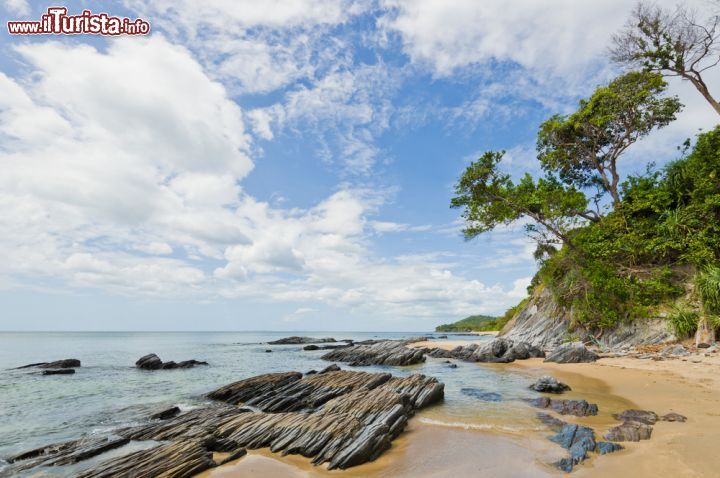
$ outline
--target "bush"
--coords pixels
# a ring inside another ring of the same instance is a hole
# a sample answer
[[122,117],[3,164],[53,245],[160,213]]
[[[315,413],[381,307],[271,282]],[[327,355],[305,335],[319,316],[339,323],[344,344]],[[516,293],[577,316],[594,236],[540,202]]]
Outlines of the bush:
[[672,312],[668,315],[668,319],[673,329],[675,334],[678,339],[684,339],[693,336],[696,332],[700,315],[686,304],[682,303],[674,305]]

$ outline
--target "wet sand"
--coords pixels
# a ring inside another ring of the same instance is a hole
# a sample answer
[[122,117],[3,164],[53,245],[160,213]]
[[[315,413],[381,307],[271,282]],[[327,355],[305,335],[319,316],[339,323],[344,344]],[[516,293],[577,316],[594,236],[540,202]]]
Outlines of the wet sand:
[[[578,418],[566,416],[561,418],[594,427],[599,439],[611,427],[618,423],[610,415],[628,408],[649,409],[661,414],[676,412],[689,417],[686,423],[657,422],[651,439],[635,443],[623,443],[627,450],[600,457],[594,456],[575,469],[571,476],[584,477],[604,477],[608,476],[642,478],[663,476],[684,477],[720,477],[720,454],[716,450],[720,440],[720,357],[714,356],[658,361],[629,358],[605,358],[593,364],[553,364],[534,359],[507,364],[474,364],[479,367],[505,367],[536,376],[551,374],[574,388],[562,398],[581,398],[599,405],[599,416]],[[439,477],[457,474],[494,477],[527,477],[568,476],[547,465],[566,454],[561,448],[545,439],[550,432],[539,427],[537,431],[513,433],[498,427],[467,429],[455,426],[442,426],[442,406],[424,410],[411,420],[406,432],[394,441],[391,449],[374,462],[342,471],[328,471],[324,468],[312,466],[308,460],[299,456],[282,457],[265,449],[249,451],[248,455],[234,462],[204,473],[202,477],[231,478],[244,476],[263,477]],[[449,348],[474,342],[448,340],[431,344]]]

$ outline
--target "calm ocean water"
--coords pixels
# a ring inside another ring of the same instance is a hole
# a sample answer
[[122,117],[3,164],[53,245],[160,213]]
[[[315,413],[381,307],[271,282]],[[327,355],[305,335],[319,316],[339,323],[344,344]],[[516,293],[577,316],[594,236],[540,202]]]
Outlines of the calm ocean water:
[[[132,424],[142,423],[150,413],[161,407],[176,405],[186,409],[204,404],[203,394],[222,385],[258,374],[271,372],[320,370],[329,364],[319,358],[324,351],[303,351],[300,345],[268,346],[266,342],[290,335],[300,335],[358,340],[417,336],[417,333],[261,332],[133,332],[37,333],[0,332],[0,476],[4,463],[1,459],[20,451],[54,442],[76,438],[84,434],[103,433]],[[444,360],[429,358],[426,363],[408,367],[362,367],[368,371],[389,371],[398,375],[418,373],[434,376],[446,384],[446,398],[443,404],[424,411],[419,419],[428,423],[481,429],[499,424],[505,427],[527,427],[535,412],[519,400],[527,395],[527,385],[531,377],[526,372],[459,362],[457,369],[448,368]],[[179,370],[144,371],[134,368],[134,361],[147,353],[157,353],[164,361],[194,359],[209,361],[210,366]],[[41,376],[36,369],[9,370],[26,364],[75,357],[83,362],[73,376]],[[502,403],[485,402],[461,393],[461,388],[473,387],[502,394]],[[69,472],[55,468],[42,476],[64,476]],[[274,353],[264,353],[269,347]]]

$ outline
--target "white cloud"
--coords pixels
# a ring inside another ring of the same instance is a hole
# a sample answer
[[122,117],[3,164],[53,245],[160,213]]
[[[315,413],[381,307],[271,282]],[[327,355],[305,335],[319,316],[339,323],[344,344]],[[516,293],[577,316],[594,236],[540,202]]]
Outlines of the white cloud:
[[4,5],[7,10],[17,15],[22,16],[28,16],[30,13],[30,6],[27,0],[4,0]]
[[[227,297],[335,305],[377,317],[441,317],[501,309],[513,300],[513,290],[465,279],[444,256],[376,257],[371,239],[379,232],[424,230],[428,227],[394,223],[376,218],[389,192],[345,186],[313,206],[303,209],[281,208],[255,199],[242,190],[241,181],[252,169],[253,146],[243,124],[243,113],[221,84],[211,80],[186,49],[173,45],[157,34],[150,38],[112,41],[104,53],[89,46],[48,43],[25,44],[17,50],[32,71],[26,78],[13,79],[1,74],[0,125],[4,170],[0,180],[0,253],[8,259],[0,265],[1,282],[25,287],[57,282],[66,287],[91,287],[125,295],[193,298],[200,300]],[[284,114],[309,116],[320,125],[338,106],[340,114],[373,128],[386,122],[365,105],[375,84],[358,85],[365,72],[354,75],[339,73],[321,84],[322,93],[298,90]]]

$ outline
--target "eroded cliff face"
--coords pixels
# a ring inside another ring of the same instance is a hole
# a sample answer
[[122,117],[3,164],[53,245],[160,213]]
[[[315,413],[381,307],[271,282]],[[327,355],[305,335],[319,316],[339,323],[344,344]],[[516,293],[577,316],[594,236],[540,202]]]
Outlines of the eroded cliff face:
[[653,344],[674,341],[675,337],[669,328],[667,322],[661,318],[641,319],[620,325],[612,330],[598,331],[591,331],[581,328],[569,329],[573,312],[555,302],[550,289],[540,286],[533,295],[527,305],[516,314],[506,325],[499,335],[511,340],[525,342],[544,349],[551,349],[567,341],[572,337],[587,340],[591,335],[602,347],[620,349],[642,344]]

